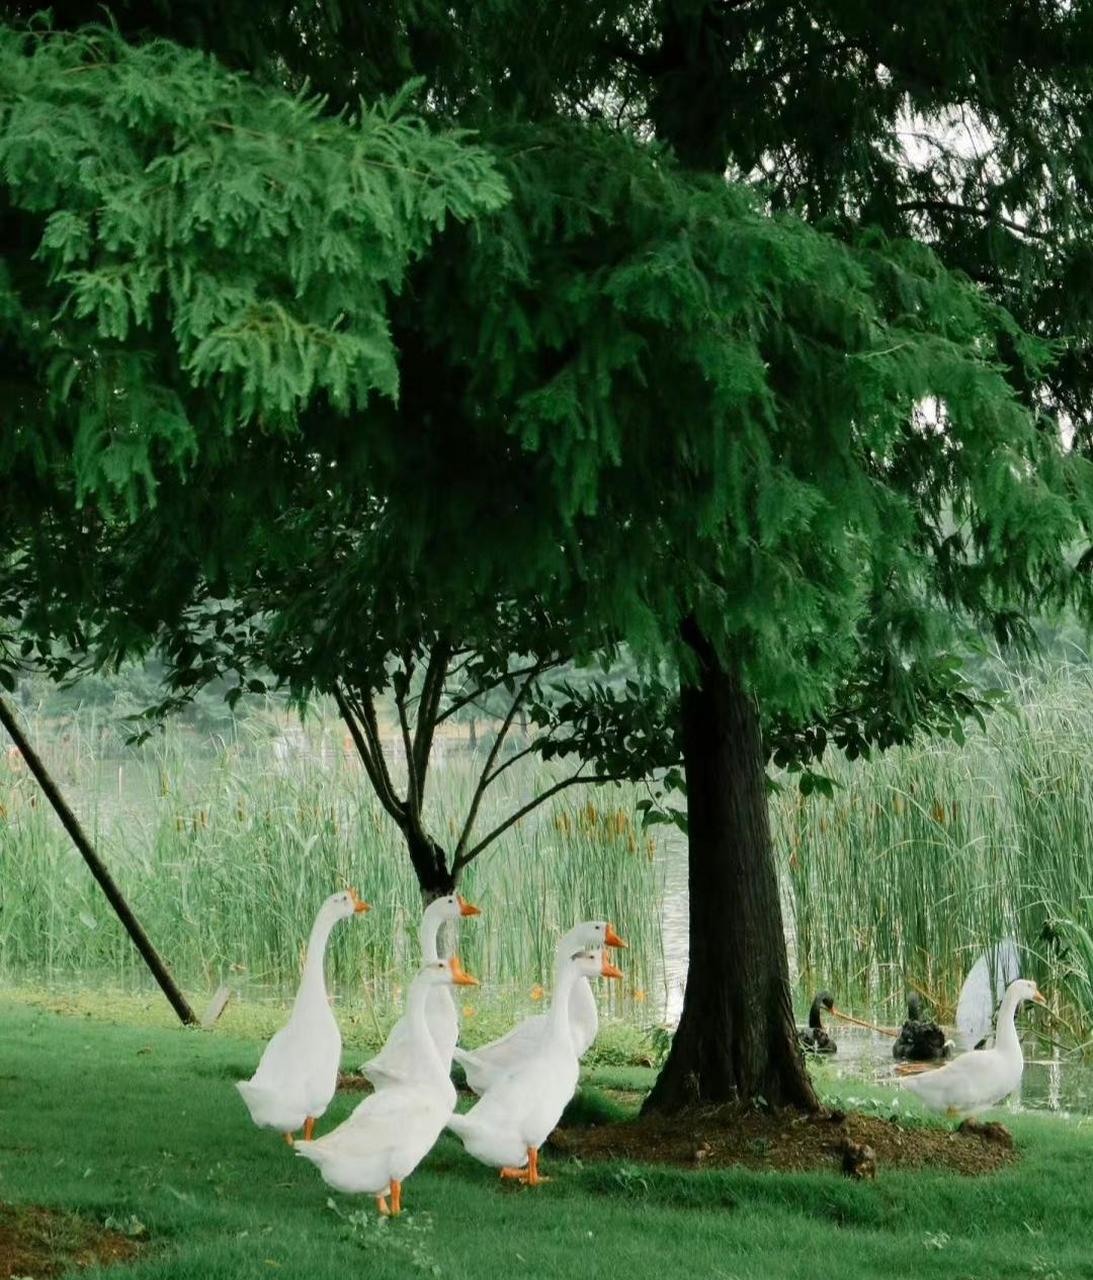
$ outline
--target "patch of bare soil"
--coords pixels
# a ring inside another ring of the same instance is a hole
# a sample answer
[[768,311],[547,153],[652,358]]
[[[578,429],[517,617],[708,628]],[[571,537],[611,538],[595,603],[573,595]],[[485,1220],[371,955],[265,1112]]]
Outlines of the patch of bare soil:
[[[353,1072],[342,1072],[338,1074],[337,1085],[338,1091],[349,1093],[359,1093],[364,1094],[373,1092],[372,1084],[363,1075]],[[457,1093],[462,1096],[471,1097],[475,1096],[472,1091],[457,1084]]]
[[[906,1128],[893,1121],[860,1113],[822,1112],[807,1116],[794,1111],[772,1112],[737,1106],[698,1109],[673,1116],[647,1116],[591,1128],[556,1129],[549,1142],[558,1149],[586,1160],[629,1160],[673,1165],[685,1169],[718,1168],[733,1166],[783,1171],[843,1171],[859,1177],[892,1169],[941,1169],[968,1176],[994,1172],[1018,1159],[1010,1143],[994,1130],[1002,1126],[956,1129]],[[865,1163],[847,1155],[855,1148],[871,1149]]]
[[358,1073],[342,1072],[338,1074],[337,1087],[338,1091],[366,1093],[372,1091],[372,1086],[364,1076]]
[[141,1244],[121,1232],[102,1228],[72,1213],[25,1205],[14,1206],[0,1202],[0,1280],[9,1280],[13,1277],[31,1277],[35,1280],[47,1280],[73,1268],[95,1265],[105,1266],[129,1261],[138,1253]]

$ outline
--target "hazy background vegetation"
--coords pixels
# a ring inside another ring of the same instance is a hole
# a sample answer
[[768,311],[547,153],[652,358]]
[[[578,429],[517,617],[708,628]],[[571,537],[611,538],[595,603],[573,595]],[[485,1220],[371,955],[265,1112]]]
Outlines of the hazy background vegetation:
[[[970,730],[966,742],[928,741],[851,765],[834,756],[824,763],[835,795],[802,797],[789,776],[774,797],[773,814],[802,1006],[818,986],[831,986],[846,1002],[895,1020],[908,988],[921,989],[948,1018],[964,975],[979,950],[1001,936],[1016,934],[1038,978],[1063,996],[1071,1044],[1093,1039],[1093,806],[1093,673],[1076,628],[1043,629],[1044,661],[1021,670],[980,654],[978,676],[1007,695],[984,731]],[[377,909],[361,927],[336,931],[330,955],[331,980],[344,998],[371,1003],[384,1021],[415,961],[419,893],[398,834],[375,800],[341,724],[326,703],[316,703],[302,719],[278,697],[243,699],[232,716],[219,689],[205,690],[188,711],[140,747],[127,745],[132,716],[153,701],[160,670],[153,663],[63,689],[25,680],[17,695],[42,752],[155,942],[195,999],[226,981],[246,999],[283,998],[297,980],[305,936],[318,902],[342,881],[353,882]],[[461,934],[465,961],[491,983],[490,999],[525,1000],[550,981],[554,938],[577,918],[608,916],[634,944],[626,957],[627,982],[611,992],[613,1011],[644,1029],[675,1013],[686,964],[686,862],[682,839],[672,828],[641,829],[638,786],[572,790],[517,825],[469,868],[464,889],[487,913]],[[0,974],[5,982],[143,989],[148,980],[138,958],[22,763],[10,752],[0,760]],[[461,814],[495,729],[486,718],[450,724],[435,746],[434,830],[448,831],[450,814]],[[529,759],[508,770],[481,822],[509,812],[544,782],[544,766]],[[402,749],[389,721],[388,748],[396,772]]]

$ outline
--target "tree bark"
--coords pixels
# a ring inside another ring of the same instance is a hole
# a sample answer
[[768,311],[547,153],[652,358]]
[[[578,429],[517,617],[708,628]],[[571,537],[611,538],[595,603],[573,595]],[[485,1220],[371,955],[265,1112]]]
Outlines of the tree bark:
[[451,893],[455,887],[455,879],[449,867],[447,855],[442,847],[427,834],[411,825],[403,827],[403,833],[414,870],[426,905],[435,898]]
[[683,635],[698,657],[699,682],[681,689],[683,749],[688,791],[689,928],[689,968],[681,1019],[668,1058],[643,1110],[672,1113],[688,1106],[763,1099],[771,1105],[816,1109],[819,1104],[805,1068],[792,1014],[786,946],[769,823],[762,741],[754,703],[735,673],[722,664],[692,619],[687,619]]
[[157,982],[183,1024],[196,1026],[197,1018],[128,905],[116,884],[94,849],[75,816],[60,793],[41,760],[31,746],[5,699],[0,696],[0,721],[16,744],[23,758],[79,851]]

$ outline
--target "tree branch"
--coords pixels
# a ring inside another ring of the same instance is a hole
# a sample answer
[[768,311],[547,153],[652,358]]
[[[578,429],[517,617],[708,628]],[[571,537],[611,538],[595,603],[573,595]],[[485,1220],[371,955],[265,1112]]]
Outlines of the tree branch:
[[394,696],[402,738],[407,770],[407,808],[410,819],[416,826],[420,826],[421,805],[422,799],[410,731],[406,705],[406,697],[414,668],[412,656],[405,653],[403,660],[405,675],[405,684],[396,679],[394,683]]
[[472,692],[455,700],[440,714],[436,718],[436,724],[440,723],[466,706],[471,704],[486,694],[499,687],[508,679],[518,679],[529,674],[542,672],[553,666],[561,665],[563,659],[558,656],[549,661],[537,663],[531,666],[514,671],[507,671],[496,679],[485,684],[476,686]]
[[437,719],[440,699],[443,693],[446,669],[451,653],[451,648],[446,642],[438,641],[431,651],[418,707],[413,746],[414,762],[419,784],[423,794]]
[[1049,242],[1052,238],[1048,233],[1036,231],[1005,216],[987,209],[964,205],[952,201],[920,199],[902,202],[895,207],[901,211],[933,212],[976,217],[983,220],[996,222],[1023,236]]
[[500,774],[524,757],[538,751],[543,744],[551,738],[553,732],[549,732],[537,738],[526,748],[513,754],[494,770],[488,777],[485,784],[487,787],[493,783]]
[[452,871],[454,875],[473,860],[491,843],[522,818],[554,795],[566,788],[577,783],[595,785],[619,780],[614,775],[592,775],[584,776],[579,769],[575,774],[553,785],[535,797],[489,833],[469,852],[457,855],[453,862]]
[[[402,827],[406,821],[405,806],[395,792],[382,750],[373,706],[370,697],[358,702],[352,699],[335,682],[333,693],[343,719],[346,723],[366,772],[380,802],[392,818]],[[362,736],[361,725],[365,729]]]
[[474,793],[465,823],[455,850],[455,861],[452,869],[457,865],[469,839],[484,794],[489,784],[489,775],[519,707],[531,684],[542,669],[545,669],[546,663],[536,663],[526,671],[526,678],[517,691],[503,720],[494,742],[491,747]]

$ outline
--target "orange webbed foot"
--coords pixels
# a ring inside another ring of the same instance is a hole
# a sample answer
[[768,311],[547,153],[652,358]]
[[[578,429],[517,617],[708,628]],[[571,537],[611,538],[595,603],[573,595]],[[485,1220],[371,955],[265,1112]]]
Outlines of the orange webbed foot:
[[386,1195],[382,1194],[376,1197],[377,1206],[380,1216],[389,1216],[390,1212],[387,1200]]

